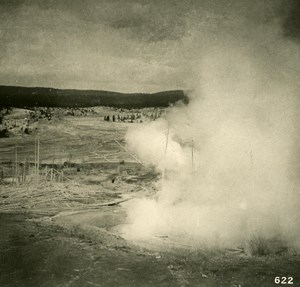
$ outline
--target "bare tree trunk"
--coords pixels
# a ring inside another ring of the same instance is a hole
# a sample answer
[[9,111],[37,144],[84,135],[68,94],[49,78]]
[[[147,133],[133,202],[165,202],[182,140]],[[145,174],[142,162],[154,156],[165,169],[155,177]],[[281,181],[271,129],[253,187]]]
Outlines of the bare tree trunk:
[[40,146],[39,139],[38,137],[37,142],[37,185],[39,182],[39,167],[40,153],[40,149],[39,144]]
[[15,152],[15,170],[16,168],[15,172],[16,176],[16,181],[17,185],[19,184],[19,180],[18,167],[18,156],[17,145],[16,143]]
[[34,158],[34,167],[35,181],[37,184],[37,158],[36,143],[36,137],[35,139],[35,143]]

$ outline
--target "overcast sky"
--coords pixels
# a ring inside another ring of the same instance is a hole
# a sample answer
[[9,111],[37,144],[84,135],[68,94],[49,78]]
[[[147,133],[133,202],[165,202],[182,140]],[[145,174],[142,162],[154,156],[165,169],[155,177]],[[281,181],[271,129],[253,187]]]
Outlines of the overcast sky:
[[245,45],[261,45],[262,36],[256,37],[257,31],[262,35],[271,31],[289,40],[299,44],[299,1],[287,0],[280,1],[272,0],[238,0],[234,1],[226,0],[116,0],[23,0],[0,0],[0,85],[43,86],[61,88],[98,89],[128,92],[152,92],[171,89],[190,89],[193,77],[193,70],[203,48],[213,46],[221,36],[231,41],[243,39]]

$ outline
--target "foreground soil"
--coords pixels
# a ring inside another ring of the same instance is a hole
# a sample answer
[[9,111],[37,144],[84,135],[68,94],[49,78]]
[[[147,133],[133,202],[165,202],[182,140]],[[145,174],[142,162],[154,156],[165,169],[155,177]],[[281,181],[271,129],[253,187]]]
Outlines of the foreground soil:
[[[299,256],[274,256],[252,257],[221,252],[188,250],[177,248],[165,250],[155,251],[139,247],[126,241],[120,237],[107,231],[115,225],[124,222],[124,211],[121,206],[114,206],[82,214],[64,214],[53,217],[38,217],[29,213],[23,214],[0,214],[0,286],[118,286],[276,286],[273,279],[277,276],[293,276],[294,286],[299,286],[299,280],[300,260]],[[86,218],[92,219],[87,225]]]

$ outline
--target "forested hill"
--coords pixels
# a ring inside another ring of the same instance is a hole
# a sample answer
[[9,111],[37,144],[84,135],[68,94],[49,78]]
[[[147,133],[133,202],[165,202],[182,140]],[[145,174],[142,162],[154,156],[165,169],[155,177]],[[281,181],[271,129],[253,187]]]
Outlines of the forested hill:
[[63,89],[59,89],[36,87],[1,86],[0,86],[0,106],[5,107],[17,107],[21,108],[38,106],[45,107],[82,107],[103,106],[107,106],[123,108],[163,107],[167,106],[181,100],[187,104],[188,99],[182,90],[165,91],[156,93],[131,93],[133,94],[96,90],[83,90]]

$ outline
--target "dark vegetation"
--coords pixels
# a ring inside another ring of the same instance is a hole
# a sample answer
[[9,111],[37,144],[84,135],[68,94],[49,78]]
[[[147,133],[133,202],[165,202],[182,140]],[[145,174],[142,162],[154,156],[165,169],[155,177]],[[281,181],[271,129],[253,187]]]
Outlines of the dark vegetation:
[[4,115],[9,113],[9,109],[8,108],[6,112],[5,113],[4,109],[1,109],[0,107],[0,138],[9,137],[9,132],[7,128],[5,126],[4,128],[2,127],[4,120]]
[[0,129],[0,138],[2,138],[9,137],[9,133],[7,128],[3,128],[5,129]]
[[189,101],[182,90],[167,91],[155,93],[133,93],[131,94],[106,91],[88,90],[59,89],[36,87],[0,86],[0,106],[5,107],[10,107],[27,108],[39,106],[42,107],[81,107],[104,106],[123,108],[134,108],[157,107],[166,107],[176,102],[181,100],[186,103]]

